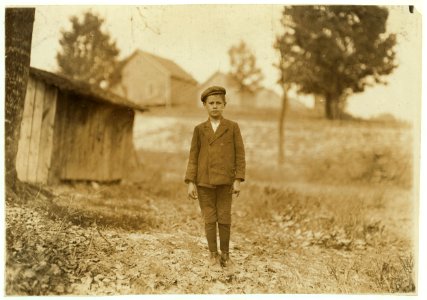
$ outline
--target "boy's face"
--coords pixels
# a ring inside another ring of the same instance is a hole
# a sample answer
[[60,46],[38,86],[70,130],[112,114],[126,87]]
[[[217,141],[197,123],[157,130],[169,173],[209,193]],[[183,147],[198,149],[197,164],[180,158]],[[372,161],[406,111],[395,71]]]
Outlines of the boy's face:
[[204,103],[204,106],[210,118],[217,119],[221,118],[222,116],[223,111],[225,107],[225,102],[222,95],[211,95],[206,98],[206,99]]

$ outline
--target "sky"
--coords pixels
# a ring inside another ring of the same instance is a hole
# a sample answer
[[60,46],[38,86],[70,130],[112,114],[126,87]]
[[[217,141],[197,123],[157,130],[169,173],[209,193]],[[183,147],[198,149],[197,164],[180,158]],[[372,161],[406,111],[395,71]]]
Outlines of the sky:
[[[60,48],[58,41],[62,30],[70,30],[69,16],[80,15],[89,9],[105,19],[105,31],[109,33],[120,49],[120,59],[130,55],[134,50],[139,49],[171,59],[180,65],[201,84],[216,71],[228,72],[229,64],[228,49],[241,40],[245,41],[257,59],[257,64],[262,70],[265,78],[262,84],[281,94],[281,89],[277,84],[278,72],[274,65],[279,59],[279,54],[273,47],[276,36],[280,34],[282,29],[280,22],[282,5],[224,5],[174,5],[128,6],[37,6],[34,26],[31,65],[36,67],[51,71],[57,71],[55,55]],[[390,113],[401,119],[412,120],[419,110],[421,95],[421,14],[409,14],[408,6],[391,6],[387,30],[397,34],[398,42],[396,48],[399,67],[387,78],[389,85],[369,88],[363,93],[350,96],[347,110],[356,116],[369,117],[385,113]],[[312,97],[298,97],[308,106],[312,105]]]

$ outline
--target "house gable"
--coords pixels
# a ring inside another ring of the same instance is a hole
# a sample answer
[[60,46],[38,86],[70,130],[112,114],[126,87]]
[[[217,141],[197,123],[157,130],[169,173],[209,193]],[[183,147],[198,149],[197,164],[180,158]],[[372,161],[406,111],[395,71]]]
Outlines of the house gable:
[[132,55],[122,61],[114,76],[111,90],[120,95],[129,99],[133,102],[142,105],[160,105],[165,106],[178,105],[192,102],[196,96],[197,83],[192,76],[185,71],[178,65],[172,61],[141,50],[136,50]]
[[120,83],[114,86],[112,90],[135,103],[142,105],[168,105],[170,102],[170,72],[160,64],[150,57],[139,51],[138,51],[122,66],[120,75],[121,79]]
[[184,81],[197,85],[197,81],[188,73],[181,67],[173,61],[153,54],[139,50],[138,53],[139,53],[150,59],[158,64],[168,71],[171,77],[179,80]]

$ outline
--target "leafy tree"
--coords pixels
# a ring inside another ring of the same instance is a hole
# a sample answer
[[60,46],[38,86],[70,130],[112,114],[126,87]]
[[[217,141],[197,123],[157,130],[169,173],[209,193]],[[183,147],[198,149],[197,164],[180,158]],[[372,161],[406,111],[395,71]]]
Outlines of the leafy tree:
[[102,18],[87,11],[81,21],[75,16],[71,17],[72,29],[69,31],[62,31],[62,36],[59,42],[62,47],[61,51],[56,56],[58,64],[60,68],[60,74],[64,75],[76,80],[85,81],[93,85],[104,87],[108,87],[109,81],[117,66],[119,51],[115,42],[110,40],[109,34],[102,32],[101,28],[104,22]]
[[6,81],[5,106],[5,143],[6,195],[8,199],[13,199],[21,194],[22,184],[18,179],[15,166],[16,160],[22,115],[24,108],[26,89],[29,73],[31,49],[33,26],[35,12],[35,8],[6,8],[5,15],[5,52],[6,56],[5,63],[6,70],[5,77]]
[[377,6],[288,6],[284,8],[281,22],[284,27],[284,33],[277,38],[276,48],[280,51],[281,57],[279,67],[281,74],[280,83],[295,85],[299,93],[319,95],[325,100],[325,108],[326,118],[335,119],[340,117],[340,105],[348,95],[363,92],[366,86],[371,86],[378,83],[386,84],[384,76],[389,74],[396,68],[394,47],[396,43],[396,34],[386,34],[386,23],[388,16],[388,9]]
[[253,53],[249,49],[244,41],[240,41],[239,44],[231,47],[228,52],[230,60],[231,70],[229,73],[231,76],[237,83],[239,85],[240,91],[245,92],[254,93],[259,87],[259,83],[263,80],[263,75],[260,69],[256,65],[256,58]]

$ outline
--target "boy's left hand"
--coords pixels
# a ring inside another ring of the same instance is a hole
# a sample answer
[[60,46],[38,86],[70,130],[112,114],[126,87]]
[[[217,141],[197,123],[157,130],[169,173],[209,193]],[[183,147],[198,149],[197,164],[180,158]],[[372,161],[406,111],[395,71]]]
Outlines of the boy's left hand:
[[234,180],[232,188],[232,194],[235,194],[237,198],[238,197],[240,193],[240,180],[236,179],[237,180]]

